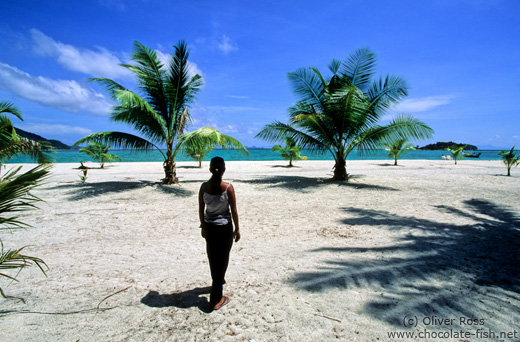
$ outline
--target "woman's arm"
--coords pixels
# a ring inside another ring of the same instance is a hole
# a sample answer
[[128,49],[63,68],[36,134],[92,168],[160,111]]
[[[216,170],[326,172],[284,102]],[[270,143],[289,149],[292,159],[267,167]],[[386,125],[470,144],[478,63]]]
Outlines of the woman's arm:
[[204,184],[202,184],[199,191],[198,201],[199,203],[199,217],[202,237],[206,238],[206,225],[204,220],[204,216],[205,204],[203,198],[203,194],[204,192],[203,188]]
[[240,240],[239,218],[237,210],[236,201],[236,197],[233,185],[230,184],[229,188],[228,189],[228,195],[232,218],[235,228],[233,235],[236,243]]

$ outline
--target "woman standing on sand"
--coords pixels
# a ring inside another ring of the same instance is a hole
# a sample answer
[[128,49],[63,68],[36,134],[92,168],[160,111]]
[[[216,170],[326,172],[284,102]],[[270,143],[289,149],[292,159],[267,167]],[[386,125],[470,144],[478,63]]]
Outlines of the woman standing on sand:
[[[240,241],[239,220],[236,205],[236,198],[233,186],[229,183],[223,182],[222,177],[225,171],[225,161],[220,157],[213,157],[210,163],[210,171],[212,175],[210,179],[202,184],[199,193],[199,217],[202,229],[201,234],[206,240],[206,246],[212,279],[212,287],[210,297],[210,306],[216,311],[229,302],[229,296],[223,296],[223,285],[225,282],[225,275],[229,260],[229,255],[234,238],[235,242]],[[233,221],[235,228],[234,232],[231,220]]]

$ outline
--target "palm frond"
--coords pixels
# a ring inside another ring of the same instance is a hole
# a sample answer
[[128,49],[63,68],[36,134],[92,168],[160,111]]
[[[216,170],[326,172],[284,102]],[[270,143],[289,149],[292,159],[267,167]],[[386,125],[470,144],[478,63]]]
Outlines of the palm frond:
[[231,149],[236,150],[249,156],[249,151],[236,139],[230,136],[221,133],[215,129],[210,127],[202,127],[192,132],[185,134],[179,138],[177,145],[175,149],[177,151],[181,149],[194,149],[198,150],[211,149],[218,147],[225,149]]
[[35,203],[41,201],[39,198],[31,194],[30,191],[43,183],[41,182],[46,179],[50,172],[52,165],[48,164],[41,164],[24,173],[18,174],[22,166],[10,170],[0,178],[0,229],[9,229],[26,228],[31,226],[18,220],[19,216],[16,215],[8,216],[13,213],[36,209]]
[[122,91],[118,91],[117,98],[121,105],[114,107],[114,111],[111,117],[112,121],[125,123],[155,142],[160,142],[165,141],[168,136],[166,129],[166,123],[163,117],[156,112],[148,102],[133,92],[126,90]]
[[323,108],[325,85],[323,82],[323,78],[320,73],[316,73],[315,69],[300,68],[294,72],[287,73],[288,78],[294,93],[298,96],[300,102],[305,102],[319,111]]
[[156,51],[145,46],[138,41],[134,41],[131,56],[131,60],[135,62],[135,64],[126,67],[135,74],[137,78],[137,82],[145,97],[145,99],[154,110],[157,113],[167,122],[169,116],[168,109],[168,100],[166,92],[166,71],[163,64],[158,57]]
[[89,135],[77,141],[73,146],[77,146],[81,144],[95,142],[104,144],[112,146],[117,149],[117,148],[142,151],[147,151],[151,150],[155,148],[164,155],[160,148],[146,140],[140,137],[131,134],[120,132],[106,131]]
[[431,128],[421,121],[411,116],[405,115],[397,115],[388,125],[379,126],[375,126],[364,131],[363,134],[360,134],[358,139],[352,141],[350,149],[358,148],[361,154],[370,153],[383,146],[399,139],[414,140],[428,139],[432,137],[434,132]]
[[7,113],[11,114],[15,116],[19,119],[23,121],[23,118],[21,113],[14,105],[14,104],[8,101],[0,101],[0,114]]
[[184,112],[195,99],[196,94],[200,91],[200,87],[204,84],[202,77],[197,74],[190,78],[190,65],[188,61],[189,54],[189,50],[185,41],[181,39],[174,47],[174,54],[172,54],[168,76],[169,80],[167,90],[170,101],[170,108],[169,106],[170,115],[169,128],[174,135],[179,132],[183,133],[187,123],[191,122],[191,117],[188,111]]
[[[37,265],[44,275],[46,274],[44,267],[48,270],[48,266],[42,259],[35,257],[29,256],[21,254],[22,250],[26,247],[24,247],[17,249],[4,251],[3,244],[1,244],[0,257],[0,270],[21,269],[35,265]],[[15,281],[19,281],[16,278],[0,272],[0,276],[2,276]]]
[[345,81],[355,86],[364,92],[375,72],[376,56],[369,48],[360,48],[353,53],[343,62],[342,75]]
[[408,95],[408,86],[406,81],[400,77],[396,76],[387,75],[384,80],[380,78],[372,83],[367,91],[368,100],[371,104],[369,110],[374,113],[377,120],[381,117],[384,112],[399,102],[400,100]]
[[118,91],[122,91],[127,89],[126,88],[120,84],[110,79],[106,78],[89,78],[88,81],[91,82],[95,82],[101,85],[109,94],[114,101],[117,101],[117,97]]

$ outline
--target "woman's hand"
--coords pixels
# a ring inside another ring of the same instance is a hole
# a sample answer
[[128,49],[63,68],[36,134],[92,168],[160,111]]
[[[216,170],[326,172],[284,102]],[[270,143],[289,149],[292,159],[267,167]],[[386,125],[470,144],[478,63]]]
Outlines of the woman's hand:
[[201,229],[201,236],[204,238],[206,238],[207,234],[207,231],[205,223],[204,223],[200,225]]
[[239,241],[241,237],[240,232],[238,229],[236,229],[233,234],[233,235],[235,242],[238,242]]

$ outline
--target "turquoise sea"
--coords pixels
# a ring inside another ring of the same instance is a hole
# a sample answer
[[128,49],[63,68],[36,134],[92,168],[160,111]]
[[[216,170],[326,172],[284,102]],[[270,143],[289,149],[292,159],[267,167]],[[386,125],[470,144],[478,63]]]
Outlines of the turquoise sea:
[[[228,161],[268,161],[281,160],[278,153],[272,152],[268,149],[249,149],[250,155],[246,156],[236,151],[230,150],[213,150],[204,160],[208,161],[215,156],[219,156]],[[160,162],[164,161],[162,154],[157,150],[146,152],[141,152],[122,150],[111,150],[110,153],[117,155],[123,159],[123,162]],[[63,150],[55,151],[56,163],[77,163],[91,160],[84,154],[77,151]],[[442,155],[449,154],[442,150],[434,151],[416,150],[414,151],[408,151],[401,159],[414,159],[437,160],[442,159]],[[356,151],[350,154],[347,160],[381,160],[390,159],[387,152],[383,150],[378,150],[370,154],[366,154],[362,155]],[[332,155],[328,152],[321,154],[304,150],[300,155],[307,156],[309,160],[333,160]],[[501,160],[497,150],[487,150],[477,152],[482,154],[477,160]],[[9,163],[33,163],[32,159],[22,156],[10,159]],[[178,155],[175,161],[192,161],[194,160],[184,155]],[[470,160],[475,160],[475,158],[463,158]]]

